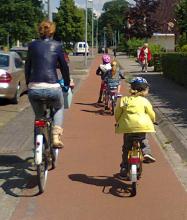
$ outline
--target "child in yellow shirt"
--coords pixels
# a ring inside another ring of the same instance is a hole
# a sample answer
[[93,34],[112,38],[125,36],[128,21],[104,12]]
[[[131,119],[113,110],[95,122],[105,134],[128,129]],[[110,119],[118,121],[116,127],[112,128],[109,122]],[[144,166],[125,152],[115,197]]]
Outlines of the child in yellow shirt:
[[141,139],[141,144],[145,162],[156,162],[155,158],[152,156],[150,146],[146,137],[146,133],[151,132],[155,132],[153,123],[155,122],[155,113],[150,102],[144,97],[148,95],[149,87],[147,82],[144,78],[140,77],[135,77],[130,83],[131,86],[130,91],[130,96],[125,96],[120,99],[117,104],[115,111],[116,129],[116,133],[124,133],[124,138],[123,136],[124,142],[122,152],[122,160],[120,173],[121,177],[126,177],[127,171],[128,156],[128,152],[132,145],[132,141],[134,136],[135,136]]

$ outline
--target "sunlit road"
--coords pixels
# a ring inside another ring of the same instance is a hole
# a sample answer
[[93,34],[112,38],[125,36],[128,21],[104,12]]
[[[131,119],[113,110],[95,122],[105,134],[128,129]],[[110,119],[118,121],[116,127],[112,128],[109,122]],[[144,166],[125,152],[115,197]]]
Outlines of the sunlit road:
[[149,136],[152,149],[157,162],[152,164],[144,164],[142,177],[138,183],[138,191],[136,197],[129,197],[130,182],[126,181],[121,181],[116,174],[118,173],[121,159],[121,154],[122,136],[114,134],[114,119],[109,115],[103,113],[102,109],[95,106],[95,102],[98,96],[99,80],[95,75],[95,67],[99,64],[100,58],[97,58],[92,65],[89,77],[82,85],[80,89],[76,94],[74,98],[74,102],[71,108],[67,113],[65,119],[65,129],[64,136],[65,148],[61,151],[58,166],[55,170],[50,172],[47,184],[46,191],[41,196],[34,196],[37,190],[36,186],[33,182],[22,191],[22,196],[12,217],[11,220],[25,219],[28,220],[32,219],[41,220],[49,219],[58,220],[64,219],[69,220],[119,220],[123,219],[142,220],[187,220],[187,194],[171,168],[154,136]]

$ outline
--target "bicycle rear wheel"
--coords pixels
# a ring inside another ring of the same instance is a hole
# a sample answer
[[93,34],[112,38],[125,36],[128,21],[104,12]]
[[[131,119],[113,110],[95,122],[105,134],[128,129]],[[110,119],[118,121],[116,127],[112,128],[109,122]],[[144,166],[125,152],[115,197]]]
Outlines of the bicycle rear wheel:
[[46,159],[44,159],[41,164],[37,165],[37,179],[38,183],[39,193],[43,193],[46,185],[48,172],[48,165]]
[[137,172],[137,165],[133,164],[132,164],[130,169],[131,169],[130,173],[131,175],[132,187],[131,196],[135,196],[137,191],[136,189],[136,185],[138,177]]
[[136,196],[137,191],[136,186],[136,182],[132,182],[132,187],[131,196]]
[[112,100],[111,105],[111,115],[114,115],[115,106],[115,102],[116,101]]
[[[43,193],[46,185],[48,172],[48,163],[46,151],[47,147],[46,145],[46,141],[43,139],[40,140],[43,142],[39,144],[43,147],[41,147],[41,153],[40,160],[37,160],[35,159],[37,175],[37,180],[39,191],[39,193]],[[35,153],[35,158],[37,155],[35,151]]]

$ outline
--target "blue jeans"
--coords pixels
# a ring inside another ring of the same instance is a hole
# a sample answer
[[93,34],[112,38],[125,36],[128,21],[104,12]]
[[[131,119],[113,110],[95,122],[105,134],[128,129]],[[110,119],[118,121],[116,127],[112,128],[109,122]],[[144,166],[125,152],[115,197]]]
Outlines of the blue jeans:
[[63,93],[61,88],[54,88],[52,89],[29,89],[28,92],[29,101],[30,101],[32,107],[35,114],[35,118],[38,119],[44,117],[45,112],[44,111],[44,106],[42,105],[40,100],[42,99],[46,99],[50,105],[54,108],[54,116],[53,121],[55,126],[56,125],[62,127],[63,127],[64,111],[64,104]]

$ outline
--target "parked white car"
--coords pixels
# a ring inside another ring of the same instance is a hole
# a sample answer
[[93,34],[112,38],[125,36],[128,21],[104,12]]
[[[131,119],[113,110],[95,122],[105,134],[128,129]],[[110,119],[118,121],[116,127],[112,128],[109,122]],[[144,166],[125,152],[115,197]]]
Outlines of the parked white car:
[[73,54],[76,55],[81,55],[79,54],[85,55],[86,49],[87,47],[87,55],[89,55],[89,47],[88,43],[86,48],[85,46],[85,42],[79,42],[75,43]]
[[5,98],[9,99],[12,103],[16,104],[19,102],[20,96],[25,90],[26,92],[26,87],[24,71],[24,64],[20,56],[15,52],[6,52],[0,51],[0,98]]

